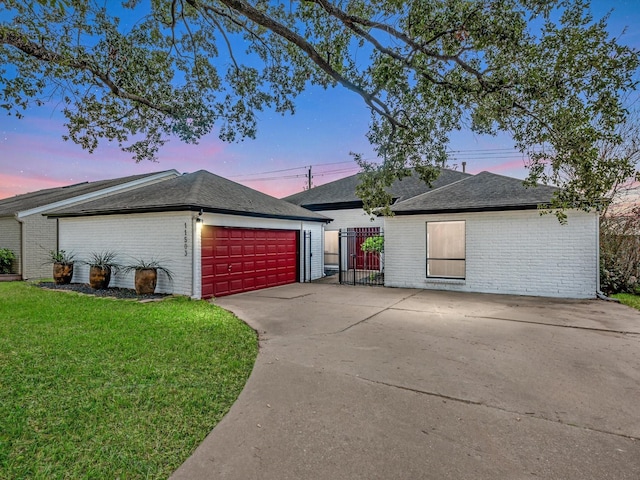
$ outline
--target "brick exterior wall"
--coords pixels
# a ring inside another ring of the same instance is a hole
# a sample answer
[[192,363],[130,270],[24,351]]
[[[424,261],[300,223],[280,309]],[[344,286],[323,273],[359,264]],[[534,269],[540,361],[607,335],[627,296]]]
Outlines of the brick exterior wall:
[[12,218],[0,218],[0,248],[8,248],[13,252],[16,258],[13,263],[12,268],[12,273],[17,274],[22,274],[21,267],[21,225],[15,218],[11,217]]
[[40,214],[34,214],[22,218],[24,235],[23,240],[23,249],[24,255],[23,270],[23,278],[27,279],[46,278],[52,278],[52,266],[49,260],[49,251],[57,249],[57,223],[55,219],[50,219]]
[[[581,212],[569,212],[567,225],[561,225],[554,215],[541,215],[536,211],[513,211],[441,215],[414,215],[385,218],[385,286],[507,294],[575,298],[595,298],[598,287],[598,215]],[[465,280],[431,279],[426,277],[426,221],[466,220],[466,276]]]
[[[159,272],[156,292],[192,295],[192,243],[193,221],[192,216],[188,211],[176,213],[155,213],[131,215],[116,215],[68,218],[60,218],[59,223],[59,245],[61,249],[75,252],[77,260],[87,260],[92,252],[115,251],[118,255],[117,261],[124,264],[134,262],[134,259],[157,260],[173,272],[173,282],[169,281],[165,275]],[[111,286],[127,288],[134,288],[134,272],[124,273],[120,272],[112,276]],[[77,262],[74,268],[73,282],[88,283],[89,277],[89,266]]]
[[[132,258],[158,259],[173,272],[173,282],[169,282],[165,275],[159,274],[157,291],[192,296],[199,299],[201,295],[200,223],[195,221],[197,214],[193,212],[156,213],[68,218],[60,218],[59,237],[60,248],[75,252],[78,259],[88,259],[90,253],[111,250],[118,252],[120,263],[132,262]],[[315,222],[307,222],[255,218],[227,215],[203,214],[203,224],[210,225],[250,228],[261,228],[298,230],[303,229],[312,231],[312,278],[320,278],[322,274],[322,224]],[[134,288],[133,272],[125,275],[121,273],[112,276],[111,286]],[[75,264],[73,282],[88,283],[89,265]]]
[[21,250],[23,255],[22,264],[22,275],[24,279],[52,278],[52,267],[49,261],[49,252],[58,248],[57,224],[55,219],[49,219],[43,215],[45,211],[106,197],[115,193],[125,192],[149,185],[175,177],[177,172],[170,171],[130,182],[81,196],[75,197],[48,205],[24,211],[19,213],[23,225]]

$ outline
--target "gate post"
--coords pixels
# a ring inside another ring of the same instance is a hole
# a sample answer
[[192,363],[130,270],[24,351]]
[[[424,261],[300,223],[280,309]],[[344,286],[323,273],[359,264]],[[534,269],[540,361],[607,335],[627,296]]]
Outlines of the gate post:
[[338,255],[339,277],[339,283],[341,284],[343,283],[342,260],[342,229],[339,229],[338,236]]

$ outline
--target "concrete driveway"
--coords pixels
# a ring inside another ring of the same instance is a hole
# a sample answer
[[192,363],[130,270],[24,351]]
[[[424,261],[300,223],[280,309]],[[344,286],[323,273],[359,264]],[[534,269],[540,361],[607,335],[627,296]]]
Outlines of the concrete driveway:
[[640,479],[640,312],[611,302],[550,300],[538,298],[315,284],[297,284],[219,299],[216,303],[234,312],[260,333],[260,353],[251,377],[233,408],[172,478],[179,479],[604,479]]

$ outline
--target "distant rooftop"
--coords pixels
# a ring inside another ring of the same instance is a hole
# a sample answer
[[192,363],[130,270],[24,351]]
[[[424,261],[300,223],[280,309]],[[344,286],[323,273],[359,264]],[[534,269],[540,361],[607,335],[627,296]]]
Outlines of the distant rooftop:
[[[362,208],[362,200],[356,196],[356,188],[360,182],[363,174],[359,173],[320,186],[285,197],[283,200],[314,210],[330,209],[340,205],[344,208]],[[405,200],[471,176],[470,174],[448,169],[442,169],[437,179],[429,186],[416,175],[406,177],[401,180],[396,180],[388,190],[397,202]]]
[[190,173],[158,183],[58,210],[49,213],[53,217],[72,217],[83,216],[187,210],[260,217],[320,221],[330,221],[327,217],[301,207],[273,197],[204,170]]
[[397,215],[472,211],[482,211],[537,208],[541,205],[548,204],[552,199],[553,194],[559,190],[555,187],[540,185],[528,188],[523,185],[523,180],[491,173],[485,171],[433,190],[407,200],[395,204],[390,209]]
[[84,182],[71,185],[41,190],[34,192],[18,195],[0,200],[0,216],[14,215],[20,212],[52,204],[79,196],[88,194],[134,181],[161,174],[171,172],[172,170],[166,171],[134,175],[112,179],[89,182]]

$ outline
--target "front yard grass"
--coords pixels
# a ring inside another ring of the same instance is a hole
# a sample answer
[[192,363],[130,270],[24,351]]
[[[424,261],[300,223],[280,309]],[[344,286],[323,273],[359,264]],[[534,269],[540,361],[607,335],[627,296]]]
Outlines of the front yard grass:
[[633,308],[640,310],[640,295],[636,295],[627,293],[619,293],[612,296],[617,299],[622,303]]
[[167,478],[192,452],[229,409],[241,391],[252,369],[257,352],[257,339],[254,331],[230,313],[205,302],[179,298],[144,304],[130,301],[84,296],[74,293],[48,291],[20,282],[0,283],[0,478]]

